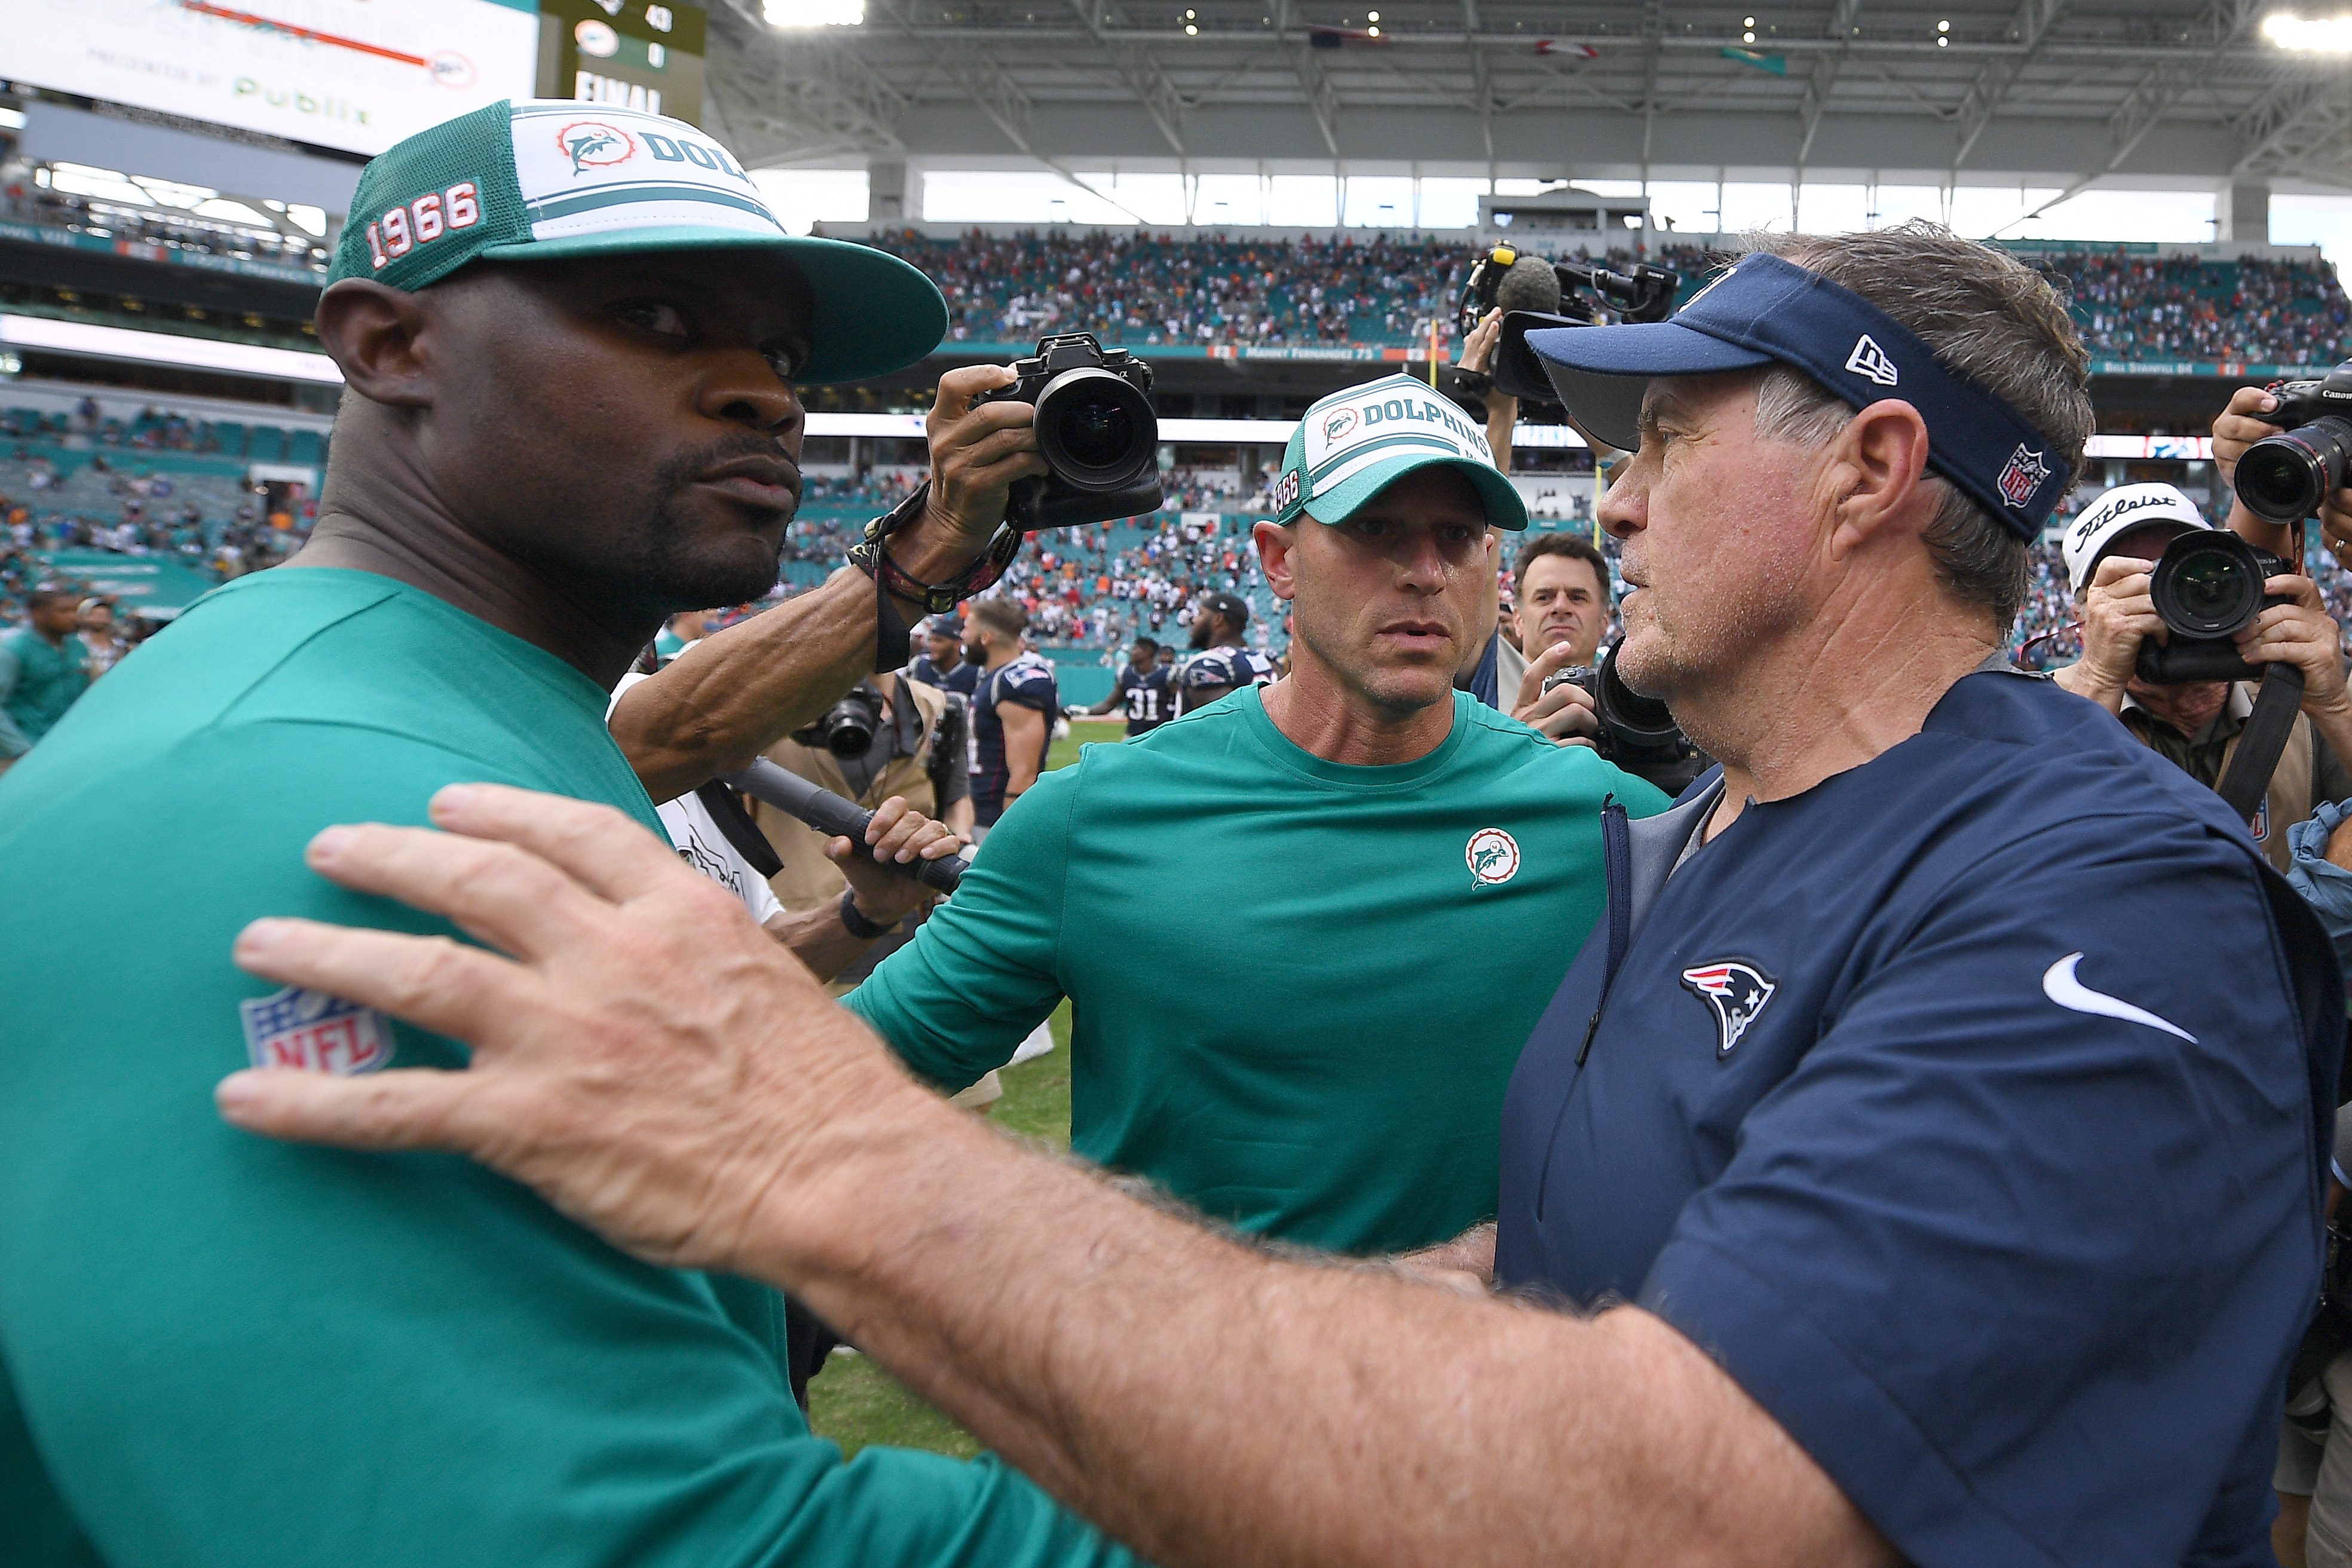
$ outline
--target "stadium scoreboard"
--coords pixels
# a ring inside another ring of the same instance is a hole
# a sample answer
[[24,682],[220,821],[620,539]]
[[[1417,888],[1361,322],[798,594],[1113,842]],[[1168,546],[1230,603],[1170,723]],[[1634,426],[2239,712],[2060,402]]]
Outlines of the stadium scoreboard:
[[102,109],[111,105],[199,131],[213,128],[347,158],[369,158],[413,133],[499,100],[536,96],[620,104],[701,124],[708,10],[675,0],[0,0],[0,78],[42,97]]
[[538,96],[614,104],[672,117],[700,126],[708,13],[700,6],[652,0],[540,0]]

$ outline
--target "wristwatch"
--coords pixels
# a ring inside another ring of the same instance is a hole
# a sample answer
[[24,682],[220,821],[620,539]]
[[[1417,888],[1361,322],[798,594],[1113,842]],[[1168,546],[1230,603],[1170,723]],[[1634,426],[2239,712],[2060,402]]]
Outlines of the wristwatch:
[[845,889],[837,907],[838,919],[850,935],[861,941],[872,942],[887,935],[892,927],[869,921],[856,906],[854,889]]

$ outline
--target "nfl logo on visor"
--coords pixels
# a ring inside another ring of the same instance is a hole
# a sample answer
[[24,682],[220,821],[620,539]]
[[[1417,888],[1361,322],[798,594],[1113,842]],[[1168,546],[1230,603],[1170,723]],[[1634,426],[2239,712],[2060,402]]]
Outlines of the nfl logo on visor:
[[2042,484],[2053,470],[2041,454],[2021,442],[1996,481],[1999,490],[2008,506],[2021,509],[2029,505]]

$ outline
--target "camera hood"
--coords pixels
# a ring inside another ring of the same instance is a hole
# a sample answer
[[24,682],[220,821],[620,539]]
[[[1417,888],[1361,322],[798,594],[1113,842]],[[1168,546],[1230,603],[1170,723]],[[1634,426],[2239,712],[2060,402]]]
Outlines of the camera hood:
[[1530,310],[1514,310],[1505,314],[1492,364],[1492,378],[1496,390],[1522,401],[1559,405],[1559,395],[1542,363],[1525,342],[1529,331],[1586,326],[1591,323],[1579,318]]

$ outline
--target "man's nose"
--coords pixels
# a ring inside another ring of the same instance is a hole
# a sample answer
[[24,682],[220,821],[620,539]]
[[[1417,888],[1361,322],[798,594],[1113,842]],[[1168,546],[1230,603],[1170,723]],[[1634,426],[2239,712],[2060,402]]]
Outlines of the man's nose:
[[1622,541],[1646,527],[1646,487],[1636,479],[1634,462],[1628,462],[1620,471],[1615,481],[1603,492],[1595,510],[1596,520],[1613,537]]
[[765,354],[747,347],[727,351],[717,358],[702,383],[697,403],[708,416],[744,425],[791,441],[798,436],[805,415],[793,384],[781,377]]

